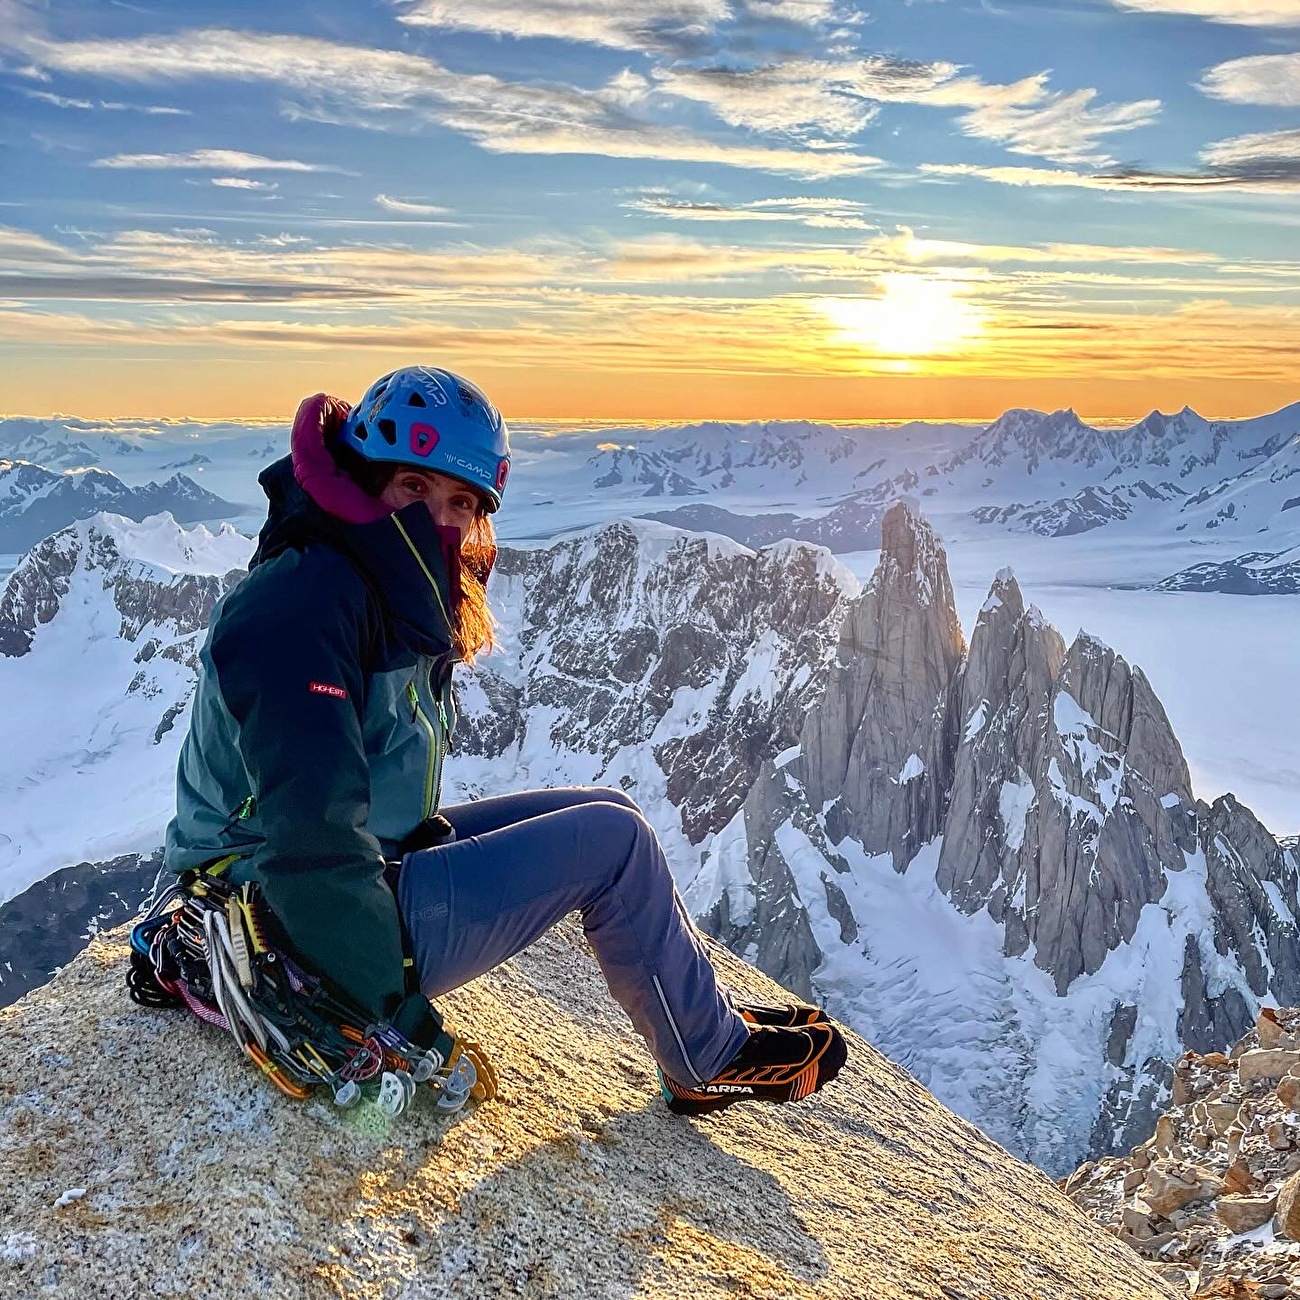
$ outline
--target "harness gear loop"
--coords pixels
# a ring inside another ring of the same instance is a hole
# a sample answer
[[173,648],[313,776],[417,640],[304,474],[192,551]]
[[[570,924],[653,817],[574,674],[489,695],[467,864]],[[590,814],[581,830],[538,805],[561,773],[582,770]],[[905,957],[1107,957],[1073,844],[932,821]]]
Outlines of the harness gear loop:
[[241,855],[233,854],[182,874],[132,929],[128,991],[137,1004],[158,1008],[185,1007],[200,1019],[230,1033],[244,1055],[286,1096],[300,1100],[327,1086],[337,1107],[348,1109],[367,1096],[393,1119],[410,1108],[422,1082],[436,1090],[438,1109],[447,1113],[496,1096],[496,1076],[479,1043],[450,1035],[434,1012],[439,1032],[434,1048],[420,1048],[387,1022],[375,1024],[343,995],[303,968],[278,943],[278,928],[255,883],[234,884],[224,874]]

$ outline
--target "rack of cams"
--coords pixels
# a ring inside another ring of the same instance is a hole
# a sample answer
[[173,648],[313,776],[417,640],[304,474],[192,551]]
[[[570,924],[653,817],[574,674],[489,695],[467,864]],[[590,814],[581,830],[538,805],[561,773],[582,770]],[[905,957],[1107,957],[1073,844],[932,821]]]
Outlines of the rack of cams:
[[496,1093],[496,1074],[477,1042],[443,1034],[438,1043],[447,1050],[420,1049],[387,1024],[370,1024],[267,939],[264,906],[254,885],[233,885],[210,873],[176,883],[132,930],[132,968],[128,981],[133,999],[148,1006],[185,1006],[200,1019],[229,1032],[249,1059],[286,1095],[301,1100],[327,1086],[337,1107],[349,1109],[368,1099],[384,1115],[395,1119],[411,1106],[421,1083],[437,1092],[436,1107],[443,1112],[458,1112],[470,1101],[490,1100]]

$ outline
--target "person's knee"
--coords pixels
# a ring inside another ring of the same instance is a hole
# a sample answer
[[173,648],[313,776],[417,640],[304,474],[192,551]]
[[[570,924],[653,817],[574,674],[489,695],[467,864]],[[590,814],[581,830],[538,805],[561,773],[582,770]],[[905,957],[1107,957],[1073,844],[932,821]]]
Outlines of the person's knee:
[[590,804],[583,811],[585,837],[591,846],[591,850],[611,859],[616,871],[620,875],[628,871],[653,875],[666,870],[662,852],[653,829],[636,806],[630,802],[611,800]]
[[639,813],[640,809],[636,803],[625,791],[617,787],[589,786],[584,788],[592,803],[607,803]]

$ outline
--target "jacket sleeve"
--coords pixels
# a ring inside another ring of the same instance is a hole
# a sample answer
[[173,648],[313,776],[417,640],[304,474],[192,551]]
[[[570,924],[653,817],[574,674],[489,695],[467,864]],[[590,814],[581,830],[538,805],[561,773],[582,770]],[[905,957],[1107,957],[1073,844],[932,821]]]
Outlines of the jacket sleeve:
[[384,863],[377,839],[367,829],[370,789],[363,735],[366,649],[374,632],[374,616],[365,584],[346,561],[326,548],[284,553],[254,570],[231,596],[214,628],[209,650],[221,697],[237,725],[238,746],[256,804],[256,823],[266,842],[253,863],[267,900],[300,956],[374,1017],[393,1017],[404,996],[403,954],[397,905],[383,877]]

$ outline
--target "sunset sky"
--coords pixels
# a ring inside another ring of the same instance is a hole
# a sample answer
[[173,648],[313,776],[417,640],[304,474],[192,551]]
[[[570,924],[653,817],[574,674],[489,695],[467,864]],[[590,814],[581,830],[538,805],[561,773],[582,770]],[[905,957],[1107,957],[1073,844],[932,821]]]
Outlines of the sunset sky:
[[1300,0],[513,0],[336,0],[293,6],[214,0],[0,0],[0,413],[287,418],[300,396],[323,388],[353,400],[383,370],[419,360],[460,370],[481,382],[509,416],[650,419],[797,417],[835,419],[990,418],[1009,406],[1074,407],[1087,417],[1121,417],[1190,404],[1206,415],[1254,415],[1300,397]]

